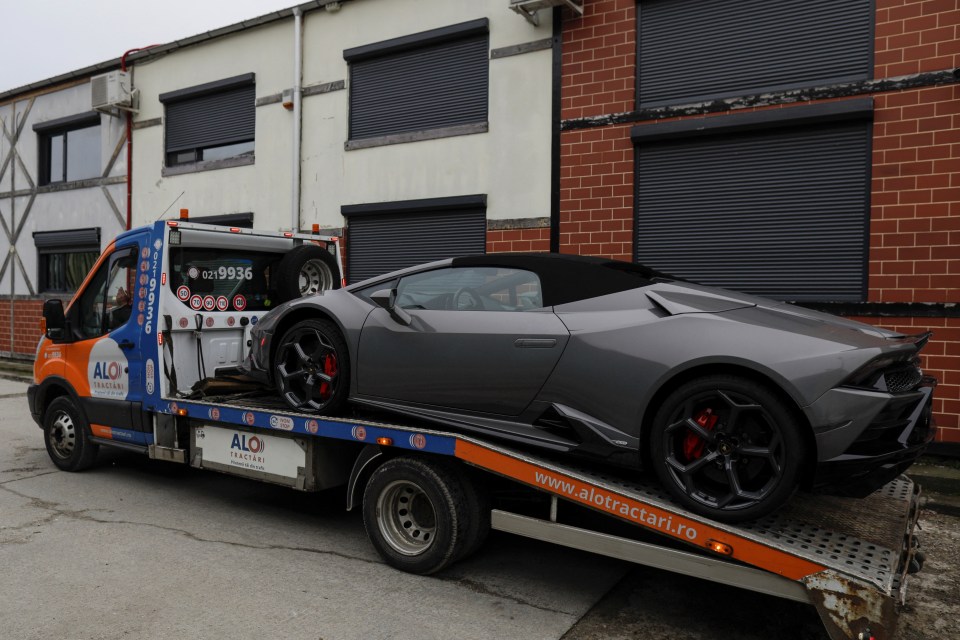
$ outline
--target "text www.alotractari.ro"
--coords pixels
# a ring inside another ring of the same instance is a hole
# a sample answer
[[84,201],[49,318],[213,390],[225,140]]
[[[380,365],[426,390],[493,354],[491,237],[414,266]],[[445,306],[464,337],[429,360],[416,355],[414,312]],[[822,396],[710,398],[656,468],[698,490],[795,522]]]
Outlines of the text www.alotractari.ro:
[[535,481],[542,486],[575,498],[604,510],[644,525],[694,541],[698,538],[698,531],[694,528],[682,523],[674,523],[671,516],[658,514],[641,507],[634,506],[607,492],[590,487],[584,486],[569,480],[565,480],[540,472],[535,472]]

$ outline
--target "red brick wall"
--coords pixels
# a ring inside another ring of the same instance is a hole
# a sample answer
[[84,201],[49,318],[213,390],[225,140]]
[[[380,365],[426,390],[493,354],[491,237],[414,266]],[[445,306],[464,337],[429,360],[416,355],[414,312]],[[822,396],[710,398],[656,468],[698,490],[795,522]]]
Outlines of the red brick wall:
[[10,323],[11,303],[10,298],[0,299],[0,351],[8,353],[33,357],[40,337],[40,331],[39,327],[42,311],[43,300],[25,300],[15,299],[13,303],[14,317],[13,334],[11,335]]
[[869,296],[871,300],[897,302],[960,302],[960,84],[879,95],[875,97]]
[[550,227],[537,227],[535,228],[501,229],[487,229],[486,250],[489,253],[514,252],[549,252]]
[[885,78],[960,67],[960,5],[957,0],[877,0],[875,39],[875,78]]

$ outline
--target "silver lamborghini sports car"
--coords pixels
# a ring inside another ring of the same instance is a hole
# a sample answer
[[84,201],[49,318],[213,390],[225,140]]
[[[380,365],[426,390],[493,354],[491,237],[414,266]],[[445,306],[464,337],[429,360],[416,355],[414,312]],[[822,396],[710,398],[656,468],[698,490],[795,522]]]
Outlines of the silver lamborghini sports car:
[[602,259],[542,254],[492,254],[444,260],[388,274],[344,288],[290,301],[274,309],[255,327],[252,353],[245,366],[252,375],[274,386],[292,408],[329,415],[343,411],[348,403],[411,417],[447,428],[621,467],[652,469],[675,499],[698,514],[728,522],[758,518],[781,506],[797,488],[850,496],[865,496],[902,472],[932,439],[931,398],[935,381],[922,375],[917,356],[930,334],[908,336],[775,301],[679,281],[639,265]]

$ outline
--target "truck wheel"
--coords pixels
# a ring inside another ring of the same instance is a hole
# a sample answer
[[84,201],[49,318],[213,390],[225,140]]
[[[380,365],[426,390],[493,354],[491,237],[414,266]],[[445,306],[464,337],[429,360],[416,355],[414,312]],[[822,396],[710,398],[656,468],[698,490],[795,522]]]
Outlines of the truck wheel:
[[698,514],[724,522],[739,522],[762,517],[782,506],[796,489],[806,452],[800,433],[800,425],[793,412],[767,387],[752,380],[728,375],[711,375],[689,381],[673,391],[658,409],[650,432],[650,457],[653,468],[667,491],[685,507]]
[[44,431],[46,448],[49,456],[58,468],[65,471],[78,471],[91,467],[95,462],[99,446],[89,440],[89,428],[85,417],[70,397],[62,396],[53,400],[49,405],[44,415]]
[[457,561],[467,558],[477,551],[485,543],[491,528],[491,508],[490,497],[487,491],[472,480],[463,469],[458,469],[457,474],[461,480],[465,498],[467,503],[467,514],[473,521],[467,528],[464,543]]
[[304,244],[289,251],[280,262],[277,271],[276,289],[281,302],[315,294],[319,292],[340,287],[339,269],[335,259],[325,248],[312,244]]
[[476,541],[479,518],[476,513],[470,514],[470,505],[464,491],[461,477],[455,472],[443,466],[416,458],[398,457],[385,463],[374,472],[365,488],[363,502],[363,515],[366,531],[374,547],[388,564],[403,571],[423,575],[435,573],[461,557],[469,541]]
[[297,323],[282,336],[274,358],[274,376],[279,394],[290,407],[297,410],[313,411],[325,415],[334,415],[346,401],[350,377],[348,356],[346,344],[337,326],[329,320],[308,319]]

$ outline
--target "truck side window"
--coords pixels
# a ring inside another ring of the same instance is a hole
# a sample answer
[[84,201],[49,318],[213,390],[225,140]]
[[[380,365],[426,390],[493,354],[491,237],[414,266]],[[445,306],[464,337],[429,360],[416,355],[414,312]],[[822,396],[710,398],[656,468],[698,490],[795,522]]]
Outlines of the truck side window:
[[132,295],[134,290],[136,270],[136,248],[130,249],[126,248],[116,252],[99,268],[77,300],[78,310],[76,332],[79,339],[90,339],[98,337],[124,324],[131,315]]

